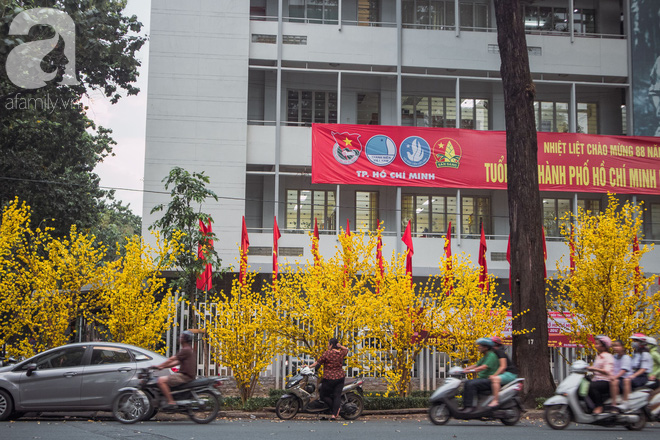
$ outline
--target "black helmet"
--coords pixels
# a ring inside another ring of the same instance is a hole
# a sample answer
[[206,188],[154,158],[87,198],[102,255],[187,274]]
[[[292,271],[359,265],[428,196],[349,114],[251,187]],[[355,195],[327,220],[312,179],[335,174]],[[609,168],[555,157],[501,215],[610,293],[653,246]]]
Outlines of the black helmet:
[[188,330],[184,330],[180,335],[180,339],[181,337],[185,342],[190,343],[193,341],[194,336],[192,332]]

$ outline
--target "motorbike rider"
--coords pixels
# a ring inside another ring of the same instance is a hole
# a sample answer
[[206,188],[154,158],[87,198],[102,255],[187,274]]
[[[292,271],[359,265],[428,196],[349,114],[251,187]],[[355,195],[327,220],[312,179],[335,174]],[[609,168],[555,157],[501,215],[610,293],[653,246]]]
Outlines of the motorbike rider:
[[604,401],[609,397],[610,391],[610,381],[613,371],[614,358],[609,351],[612,344],[611,340],[608,336],[602,335],[595,336],[595,347],[598,353],[592,366],[587,367],[587,370],[594,372],[589,388],[588,394],[595,407],[591,414],[602,414]]
[[313,368],[319,365],[324,365],[323,376],[319,391],[320,399],[326,403],[331,410],[331,420],[336,420],[339,416],[341,400],[341,396],[344,385],[346,373],[343,368],[343,362],[348,352],[348,348],[340,345],[337,338],[330,338],[328,348],[321,357],[308,367]]
[[623,390],[624,384],[624,378],[631,374],[631,360],[630,356],[626,354],[625,346],[621,340],[615,340],[612,344],[612,350],[614,353],[613,374],[610,380],[610,394],[613,404],[616,403],[618,394],[620,390]]
[[463,395],[464,409],[465,412],[470,412],[474,410],[473,402],[479,391],[491,391],[491,382],[489,378],[496,372],[500,364],[497,356],[493,350],[495,344],[490,338],[478,338],[476,342],[478,349],[482,356],[476,364],[469,366],[464,369],[465,373],[477,372],[477,378],[466,382]]
[[623,401],[622,405],[623,409],[627,408],[629,395],[633,389],[645,385],[648,380],[648,375],[652,372],[653,364],[653,360],[646,344],[646,336],[641,333],[635,333],[631,338],[633,342],[632,345],[634,352],[632,359],[632,366],[631,373],[628,377],[624,378]]
[[504,350],[502,339],[499,337],[495,336],[490,338],[494,344],[494,351],[498,358],[499,366],[496,372],[489,377],[493,396],[493,400],[489,403],[488,407],[495,407],[499,405],[499,393],[501,386],[506,385],[516,379],[518,374],[518,370]]
[[156,367],[159,370],[180,365],[178,372],[168,376],[162,376],[158,378],[158,385],[163,395],[167,400],[167,404],[162,409],[166,410],[176,408],[176,402],[173,398],[170,389],[173,387],[188,383],[196,378],[196,359],[192,347],[193,333],[187,330],[182,332],[179,338],[181,346],[179,351],[164,362]]
[[655,338],[651,337],[646,338],[647,345],[649,348],[649,352],[653,360],[653,365],[651,373],[648,380],[655,381],[655,384],[651,387],[657,390],[660,386],[660,349]]

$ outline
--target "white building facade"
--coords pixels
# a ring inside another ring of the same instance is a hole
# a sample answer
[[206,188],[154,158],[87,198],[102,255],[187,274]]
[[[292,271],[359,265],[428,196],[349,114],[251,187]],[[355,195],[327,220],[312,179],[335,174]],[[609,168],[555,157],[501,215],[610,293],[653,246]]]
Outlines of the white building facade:
[[[334,255],[338,232],[349,221],[352,229],[375,229],[378,219],[385,223],[385,254],[402,249],[401,231],[411,219],[414,235],[413,276],[437,274],[448,223],[454,224],[453,253],[464,251],[477,259],[479,225],[483,223],[488,239],[488,270],[506,281],[509,266],[505,258],[509,228],[506,190],[311,184],[312,123],[328,123],[461,128],[488,131],[505,130],[504,107],[493,0],[152,0],[151,36],[143,224],[147,227],[157,218],[149,213],[155,205],[169,202],[161,181],[174,166],[206,173],[220,199],[200,208],[212,215],[218,240],[215,245],[225,265],[237,266],[242,219],[245,215],[251,245],[249,259],[250,269],[270,274],[273,219],[276,215],[281,232],[279,261],[312,260],[309,235],[315,218],[319,221],[321,254]],[[522,2],[532,75],[535,81],[538,131],[617,135],[636,134],[632,113],[633,99],[631,41],[636,0],[542,0]],[[558,218],[579,206],[594,210],[604,209],[607,197],[602,193],[542,192],[549,277],[561,256],[568,265],[568,247],[561,241]],[[656,194],[621,194],[621,198],[645,203],[644,243],[660,240],[660,188]],[[660,273],[659,250],[647,253],[642,262],[646,273]]]

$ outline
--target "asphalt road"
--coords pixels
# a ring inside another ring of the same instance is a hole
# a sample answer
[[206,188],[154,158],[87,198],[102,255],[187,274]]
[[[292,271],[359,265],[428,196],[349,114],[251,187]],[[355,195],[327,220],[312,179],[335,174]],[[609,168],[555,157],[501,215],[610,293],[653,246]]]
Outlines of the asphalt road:
[[147,440],[266,439],[306,440],[313,439],[369,440],[438,439],[461,440],[483,439],[494,440],[543,440],[550,439],[565,440],[569,435],[571,440],[595,440],[658,439],[660,435],[660,423],[649,424],[642,432],[631,432],[622,427],[606,428],[571,424],[565,431],[555,431],[549,428],[539,419],[524,419],[515,427],[507,427],[495,422],[465,422],[452,420],[445,426],[433,426],[424,416],[398,418],[390,417],[372,417],[365,420],[332,422],[309,419],[284,422],[276,419],[251,419],[221,418],[207,425],[198,425],[188,420],[142,422],[134,425],[123,425],[111,420],[58,419],[26,420],[0,423],[0,439],[13,440],[43,439],[52,440],[101,440],[114,439]]

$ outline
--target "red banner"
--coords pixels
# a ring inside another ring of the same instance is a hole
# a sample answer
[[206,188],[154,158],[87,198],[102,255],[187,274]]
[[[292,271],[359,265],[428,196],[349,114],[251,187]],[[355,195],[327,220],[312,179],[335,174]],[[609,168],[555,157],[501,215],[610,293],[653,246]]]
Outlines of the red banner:
[[[478,131],[461,129],[337,124],[312,124],[312,183],[459,188],[507,189],[506,133],[497,131]],[[633,137],[539,132],[537,136],[538,145],[539,182],[541,191],[600,192],[647,194],[660,194],[660,137]]]

